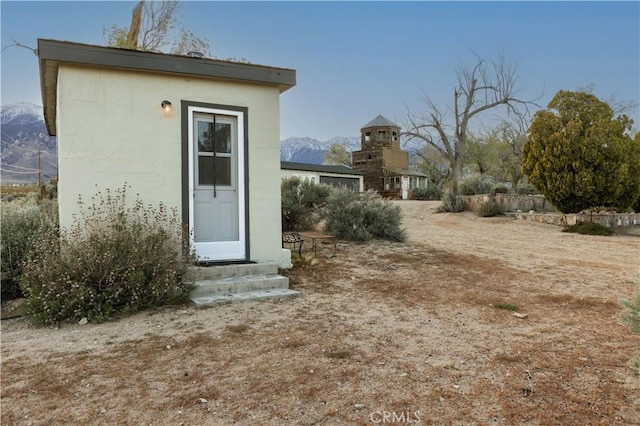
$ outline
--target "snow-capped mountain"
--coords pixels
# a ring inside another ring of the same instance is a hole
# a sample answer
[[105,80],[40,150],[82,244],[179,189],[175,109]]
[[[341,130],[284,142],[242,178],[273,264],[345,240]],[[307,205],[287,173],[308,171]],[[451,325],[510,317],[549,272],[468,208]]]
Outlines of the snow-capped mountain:
[[331,144],[336,143],[345,144],[348,152],[360,149],[360,137],[335,137],[326,141],[321,141],[308,137],[291,137],[281,141],[280,155],[281,161],[287,161],[311,164],[323,164],[325,155]]
[[47,182],[53,177],[57,175],[57,153],[56,138],[48,135],[45,127],[42,107],[34,104],[23,102],[0,107],[0,125],[2,129],[0,141],[1,153],[0,169],[1,173],[0,177],[3,183],[25,183],[38,181],[38,156],[40,151],[40,157],[43,181]]

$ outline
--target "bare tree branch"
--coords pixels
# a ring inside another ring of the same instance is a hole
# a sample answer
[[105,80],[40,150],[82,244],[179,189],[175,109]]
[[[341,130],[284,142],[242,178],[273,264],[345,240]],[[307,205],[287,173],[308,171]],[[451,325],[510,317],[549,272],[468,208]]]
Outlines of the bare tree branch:
[[12,37],[13,44],[4,47],[0,52],[0,53],[3,52],[9,48],[13,47],[17,47],[24,48],[31,51],[34,55],[38,56],[38,52],[37,48],[33,48],[29,46],[22,44],[18,42],[14,39]]
[[132,18],[127,38],[127,44],[133,48],[137,48],[138,39],[142,18],[142,11],[144,3],[144,0],[141,0],[134,8],[132,12]]
[[191,51],[199,51],[210,57],[210,49],[208,41],[198,37],[191,31],[186,29],[178,20],[177,15],[179,4],[178,0],[152,1],[141,0],[133,9],[131,23],[128,28],[113,25],[107,29],[102,29],[108,46],[146,51],[160,52],[169,50],[175,54],[185,54]]
[[[476,60],[473,66],[459,66],[456,71],[457,77],[457,86],[454,90],[453,103],[453,125],[449,127],[446,115],[428,96],[424,98],[427,114],[417,115],[408,111],[408,127],[404,134],[411,139],[419,139],[436,148],[451,164],[454,191],[457,191],[457,184],[460,177],[470,135],[469,127],[473,119],[489,110],[504,107],[508,115],[528,117],[530,106],[540,107],[534,101],[518,98],[516,89],[517,77],[517,63],[509,61],[501,54],[496,61],[488,62],[474,53]],[[453,132],[447,132],[450,127]]]

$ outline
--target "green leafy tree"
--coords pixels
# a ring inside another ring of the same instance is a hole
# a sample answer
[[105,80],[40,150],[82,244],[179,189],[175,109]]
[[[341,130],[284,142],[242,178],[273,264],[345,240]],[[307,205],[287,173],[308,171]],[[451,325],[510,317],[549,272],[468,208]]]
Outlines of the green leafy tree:
[[522,160],[521,156],[522,148],[526,140],[526,131],[528,123],[525,117],[518,116],[509,121],[504,121],[491,131],[485,140],[486,164],[486,173],[493,177],[496,182],[510,182],[513,188],[517,188],[518,183],[523,178],[521,166]]
[[640,196],[640,137],[631,138],[629,134],[633,121],[625,115],[614,116],[614,112],[610,106],[593,95],[583,92],[559,91],[549,104],[547,110],[538,111],[532,121],[527,141],[524,146],[522,170],[543,195],[563,213],[575,212],[598,206],[622,208],[630,207]]
[[351,153],[346,149],[346,143],[332,143],[329,148],[325,156],[324,164],[329,165],[341,165],[351,167],[352,165],[352,158]]
[[434,186],[440,189],[442,188],[445,182],[451,178],[451,172],[449,163],[443,155],[436,149],[430,145],[425,145],[422,149],[416,152],[416,154],[419,159],[417,166],[418,170],[419,170],[427,175],[431,186]]
[[472,169],[481,175],[492,174],[492,169],[498,169],[497,165],[499,161],[498,157],[500,146],[500,142],[497,137],[491,135],[488,139],[472,137],[469,138],[466,162]]
[[501,182],[511,182],[514,189],[517,188],[518,184],[522,179],[523,175],[521,166],[522,162],[522,149],[527,139],[527,132],[528,122],[523,116],[519,116],[511,121],[505,121],[498,127],[497,134],[499,142],[498,155],[500,165],[498,170],[494,171],[494,177]]

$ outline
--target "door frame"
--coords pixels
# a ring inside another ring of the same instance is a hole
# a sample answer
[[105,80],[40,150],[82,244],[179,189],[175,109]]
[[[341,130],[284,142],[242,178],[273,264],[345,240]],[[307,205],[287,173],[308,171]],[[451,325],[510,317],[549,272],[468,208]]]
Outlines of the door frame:
[[232,261],[248,261],[250,257],[249,191],[248,125],[248,108],[229,105],[215,104],[182,100],[181,105],[181,173],[182,179],[181,183],[182,201],[182,222],[189,241],[193,249],[193,217],[194,211],[193,206],[194,170],[192,158],[194,154],[192,126],[194,112],[215,113],[236,116],[238,121],[238,157],[237,161],[238,167],[243,169],[243,173],[238,173],[237,179],[239,222],[238,220],[240,240],[244,237],[244,256],[231,256],[227,259],[215,259],[205,261],[209,263],[226,263]]

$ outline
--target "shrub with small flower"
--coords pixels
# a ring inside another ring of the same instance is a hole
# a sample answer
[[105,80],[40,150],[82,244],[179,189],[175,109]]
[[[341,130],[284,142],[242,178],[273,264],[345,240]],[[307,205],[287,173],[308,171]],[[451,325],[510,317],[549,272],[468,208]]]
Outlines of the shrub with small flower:
[[132,204],[128,204],[127,193],[129,187],[125,184],[120,190],[100,192],[87,205],[81,200],[81,212],[70,228],[60,230],[59,235],[52,233],[36,246],[37,256],[32,256],[25,265],[20,284],[27,297],[26,314],[36,323],[50,324],[86,318],[91,322],[102,322],[122,313],[133,313],[147,308],[185,300],[194,285],[186,278],[191,257],[183,236],[183,228],[177,211],[161,204],[157,207],[145,205],[138,196]]
[[23,296],[19,283],[23,270],[24,263],[32,254],[34,247],[43,236],[55,231],[58,227],[57,204],[56,200],[39,200],[37,196],[24,203],[18,201],[8,202],[3,201],[0,211],[0,281],[1,297],[2,301],[18,298]]

